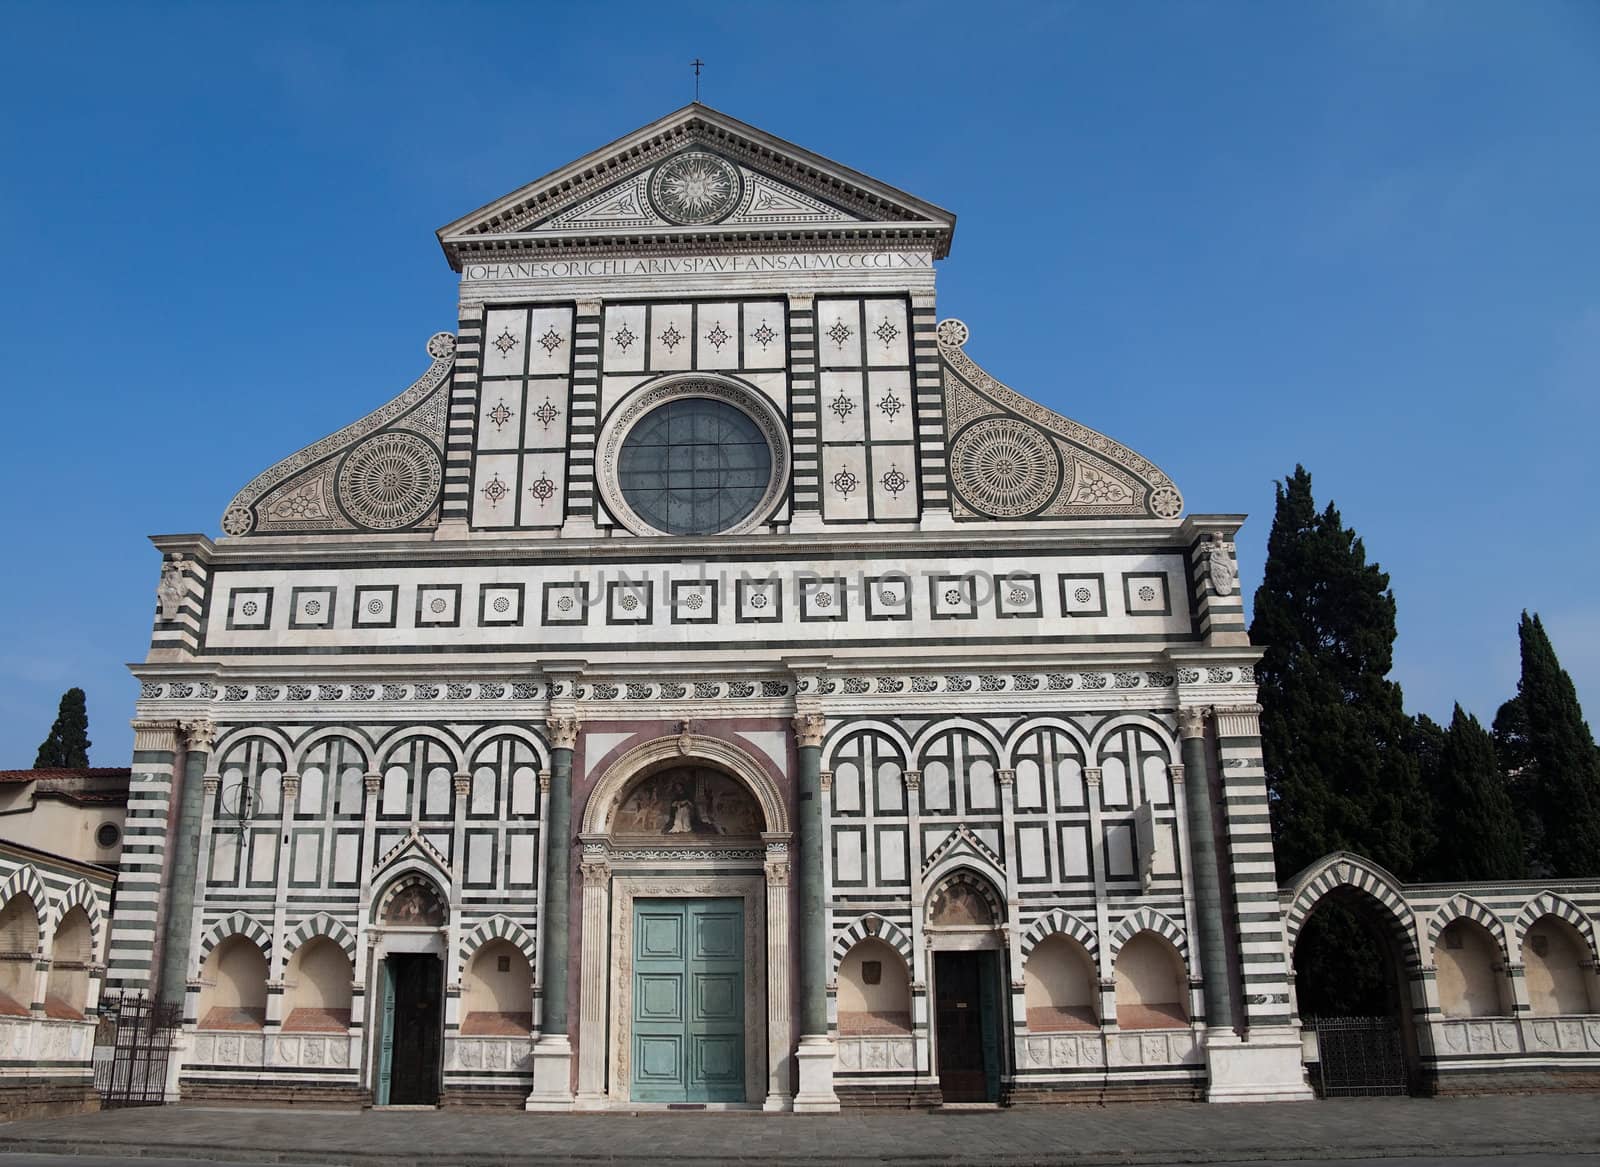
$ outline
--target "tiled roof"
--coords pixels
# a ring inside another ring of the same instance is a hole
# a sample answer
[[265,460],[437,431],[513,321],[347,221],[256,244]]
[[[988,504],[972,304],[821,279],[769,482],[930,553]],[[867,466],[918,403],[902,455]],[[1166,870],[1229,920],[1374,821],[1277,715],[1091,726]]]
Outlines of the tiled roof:
[[53,780],[79,778],[86,779],[131,778],[131,767],[90,767],[85,768],[55,768],[0,770],[0,782],[22,783],[41,780]]

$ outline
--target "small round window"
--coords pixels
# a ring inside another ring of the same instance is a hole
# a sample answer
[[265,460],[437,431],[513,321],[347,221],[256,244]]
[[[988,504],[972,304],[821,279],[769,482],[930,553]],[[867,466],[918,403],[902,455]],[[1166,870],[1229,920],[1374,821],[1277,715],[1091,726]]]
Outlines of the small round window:
[[107,822],[100,825],[96,833],[96,840],[99,847],[104,848],[112,848],[120,841],[121,833],[118,827],[113,823]]
[[622,442],[617,461],[617,485],[628,506],[645,522],[660,532],[677,535],[704,535],[729,530],[751,516],[768,492],[772,477],[773,452],[756,421],[741,409],[723,400],[687,396],[672,399],[653,409],[630,428]]

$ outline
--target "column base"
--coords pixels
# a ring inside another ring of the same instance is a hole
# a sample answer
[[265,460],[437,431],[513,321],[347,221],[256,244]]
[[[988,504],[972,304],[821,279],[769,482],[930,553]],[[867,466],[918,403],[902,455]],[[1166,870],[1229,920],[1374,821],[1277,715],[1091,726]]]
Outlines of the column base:
[[526,1111],[570,1111],[575,1107],[571,1083],[572,1050],[569,1039],[564,1035],[545,1035],[535,1045],[532,1052],[534,1086],[525,1104]]
[[929,509],[925,510],[918,524],[920,530],[934,530],[945,531],[955,529],[958,525],[950,509],[947,507],[943,509]]
[[841,1108],[833,1085],[835,1051],[833,1039],[825,1035],[809,1035],[801,1037],[796,1053],[799,1081],[799,1088],[793,1100],[793,1112],[798,1113],[837,1113]]
[[795,510],[790,521],[790,533],[820,533],[826,529],[819,510],[808,510]]
[[1302,1046],[1298,1031],[1288,1026],[1250,1030],[1248,1041],[1242,1041],[1230,1030],[1207,1032],[1205,1049],[1209,1081],[1207,1102],[1264,1102],[1309,1101],[1314,1098],[1302,1061]]
[[435,529],[433,538],[438,541],[470,538],[470,530],[467,520],[463,518],[442,519]]
[[762,1105],[763,1111],[773,1113],[790,1112],[793,1108],[793,1099],[786,1093],[769,1093]]

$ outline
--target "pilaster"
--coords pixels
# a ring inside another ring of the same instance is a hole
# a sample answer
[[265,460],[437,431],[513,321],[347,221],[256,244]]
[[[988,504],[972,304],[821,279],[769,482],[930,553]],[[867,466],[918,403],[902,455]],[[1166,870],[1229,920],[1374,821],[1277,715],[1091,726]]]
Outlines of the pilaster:
[[840,1105],[833,1086],[834,1043],[828,1031],[827,988],[829,962],[825,896],[826,878],[822,799],[821,748],[826,729],[826,718],[820,713],[802,713],[793,719],[799,761],[798,786],[799,895],[800,927],[800,998],[801,1038],[796,1054],[799,1067],[799,1089],[793,1102],[796,1113],[836,1112]]
[[788,328],[791,436],[794,460],[794,480],[792,530],[821,530],[820,495],[820,392],[817,347],[815,297],[812,293],[788,293]]
[[[572,1051],[568,1021],[568,973],[571,851],[571,789],[573,758],[580,726],[575,716],[553,716],[546,721],[551,748],[551,775],[546,826],[550,838],[545,851],[545,916],[539,921],[541,1013],[541,1032],[534,1049],[534,1086],[525,1106],[530,1110],[563,1110],[572,1108]],[[603,1035],[604,985],[604,955],[597,988],[585,967],[580,999],[585,1012],[596,1005],[601,1011]],[[602,1058],[601,1091],[603,1095],[604,1038],[581,1042],[585,1056]],[[586,878],[584,889],[584,935],[590,935],[591,892]],[[604,888],[600,889],[599,928],[604,929]]]
[[179,728],[177,720],[141,719],[131,722],[135,732],[123,850],[119,873],[117,909],[112,922],[108,963],[109,979],[113,988],[150,989],[155,976],[165,870],[168,857],[168,830]]
[[597,298],[577,301],[574,323],[570,414],[568,420],[567,487],[563,535],[581,537],[595,534],[595,462],[599,415],[599,395],[602,303]]

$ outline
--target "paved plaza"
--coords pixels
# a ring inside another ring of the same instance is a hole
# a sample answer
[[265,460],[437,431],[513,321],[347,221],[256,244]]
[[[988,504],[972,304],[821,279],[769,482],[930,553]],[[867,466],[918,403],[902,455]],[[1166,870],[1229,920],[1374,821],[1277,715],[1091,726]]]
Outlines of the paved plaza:
[[0,1125],[0,1155],[76,1155],[110,1159],[163,1158],[239,1163],[341,1164],[598,1164],[631,1162],[673,1164],[881,1163],[898,1165],[976,1163],[1005,1167],[1038,1164],[1175,1164],[1503,1156],[1524,1163],[1600,1153],[1600,1094],[1571,1094],[1457,1099],[1370,1099],[1258,1105],[1166,1105],[1019,1109],[1002,1112],[853,1114],[828,1117],[750,1114],[542,1115],[448,1111],[349,1111],[165,1107]]

